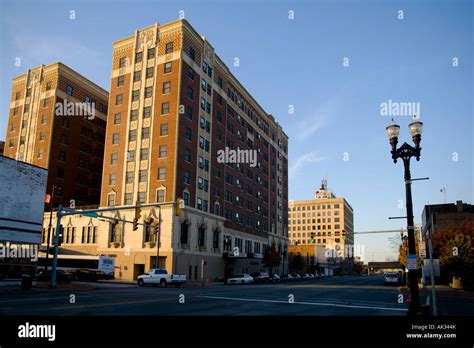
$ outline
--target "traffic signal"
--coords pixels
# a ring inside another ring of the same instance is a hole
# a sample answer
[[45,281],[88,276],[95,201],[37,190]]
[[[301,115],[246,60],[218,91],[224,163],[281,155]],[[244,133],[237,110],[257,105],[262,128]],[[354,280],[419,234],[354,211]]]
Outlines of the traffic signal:
[[345,239],[346,235],[346,231],[344,230],[342,230],[342,239]]
[[154,226],[154,232],[157,236],[159,234],[160,230],[160,224],[159,222],[155,222],[153,228]]
[[62,225],[60,225],[60,229],[58,235],[58,240],[57,245],[60,246],[61,246],[61,245],[63,241],[63,233],[64,229]]
[[176,216],[180,217],[182,213],[182,209],[184,206],[184,200],[181,198],[177,198],[176,201]]
[[138,202],[136,203],[137,207],[135,207],[135,215],[133,221],[133,231],[136,231],[138,228],[138,220],[140,219],[141,215],[141,209]]

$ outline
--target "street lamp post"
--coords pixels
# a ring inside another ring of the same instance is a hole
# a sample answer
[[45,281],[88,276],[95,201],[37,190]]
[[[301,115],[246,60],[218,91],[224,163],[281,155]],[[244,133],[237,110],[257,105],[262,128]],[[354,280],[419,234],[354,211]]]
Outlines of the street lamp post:
[[[415,147],[412,146],[405,142],[397,149],[397,146],[400,129],[399,125],[395,124],[392,119],[391,124],[385,128],[392,148],[391,152],[394,163],[397,163],[397,159],[402,159],[404,164],[404,173],[406,196],[407,225],[408,237],[408,256],[416,257],[416,245],[414,229],[414,223],[411,184],[410,161],[411,157],[415,157],[418,162],[420,158],[421,148],[420,146],[423,123],[416,120],[409,124],[409,128]],[[410,291],[410,299],[408,315],[412,316],[417,314],[419,309],[418,273],[417,267],[408,270],[408,276]]]

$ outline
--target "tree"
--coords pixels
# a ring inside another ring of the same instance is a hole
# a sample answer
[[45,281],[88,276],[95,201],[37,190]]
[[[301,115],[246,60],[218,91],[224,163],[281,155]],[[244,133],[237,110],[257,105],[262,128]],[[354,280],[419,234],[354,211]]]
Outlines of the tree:
[[290,253],[289,256],[289,267],[291,271],[297,271],[295,272],[301,271],[304,267],[304,261],[302,255],[301,257],[301,253],[297,253],[297,254]]
[[433,253],[435,257],[439,258],[441,271],[442,280],[448,283],[451,277],[461,277],[464,289],[474,289],[474,222],[465,221],[443,229],[438,228],[432,236]]
[[272,271],[274,267],[279,267],[281,262],[282,258],[275,245],[275,243],[272,243],[268,248],[267,246],[264,256],[263,262],[265,266],[269,268],[270,272],[270,275],[272,275]]

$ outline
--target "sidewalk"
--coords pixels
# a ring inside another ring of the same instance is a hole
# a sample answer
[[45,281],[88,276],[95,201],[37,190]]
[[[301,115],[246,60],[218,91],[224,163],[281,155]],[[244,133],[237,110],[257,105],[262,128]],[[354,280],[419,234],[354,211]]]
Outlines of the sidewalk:
[[[446,285],[436,285],[436,294],[438,315],[447,316],[472,316],[474,312],[474,292],[461,290],[462,289],[454,289]],[[420,295],[422,294],[430,297],[429,301],[431,306],[433,305],[431,287],[427,285],[427,289],[420,289]]]

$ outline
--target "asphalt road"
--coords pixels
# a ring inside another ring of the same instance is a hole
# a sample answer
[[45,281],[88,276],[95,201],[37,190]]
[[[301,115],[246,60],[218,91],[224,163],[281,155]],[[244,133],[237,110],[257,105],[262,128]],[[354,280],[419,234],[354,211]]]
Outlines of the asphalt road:
[[276,284],[264,284],[186,288],[173,288],[139,287],[134,285],[112,284],[103,285],[97,290],[72,292],[75,297],[75,303],[70,303],[71,292],[33,292],[2,293],[0,297],[0,316],[15,315],[27,316],[44,315],[62,316],[77,315],[209,315],[286,315],[335,316],[368,315],[406,315],[407,303],[398,303],[400,293],[397,286],[384,286],[381,275],[368,276],[336,277],[328,279]]

